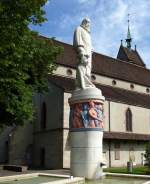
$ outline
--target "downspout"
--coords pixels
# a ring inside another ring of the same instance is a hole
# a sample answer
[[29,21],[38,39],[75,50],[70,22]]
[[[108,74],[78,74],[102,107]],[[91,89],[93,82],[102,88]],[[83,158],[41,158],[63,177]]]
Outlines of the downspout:
[[[109,122],[109,133],[111,130],[111,119],[110,115],[111,117],[110,108],[110,101],[108,101],[109,115],[108,122],[109,120],[108,124]],[[108,143],[109,149],[109,167],[111,167],[111,141],[110,139]]]
[[108,101],[109,114],[109,120],[108,118],[109,123],[108,121],[109,125],[109,127],[108,128],[110,133],[111,129],[111,125],[110,114],[110,101]]

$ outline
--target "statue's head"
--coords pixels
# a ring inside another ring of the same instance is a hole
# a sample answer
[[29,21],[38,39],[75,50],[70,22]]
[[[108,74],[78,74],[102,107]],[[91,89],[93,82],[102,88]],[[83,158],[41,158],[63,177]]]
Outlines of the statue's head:
[[81,23],[81,26],[89,32],[90,32],[90,19],[88,18],[84,18]]

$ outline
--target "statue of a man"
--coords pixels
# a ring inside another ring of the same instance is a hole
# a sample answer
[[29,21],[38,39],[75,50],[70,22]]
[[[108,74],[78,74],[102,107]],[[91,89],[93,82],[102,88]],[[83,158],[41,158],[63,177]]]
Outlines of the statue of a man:
[[75,32],[74,33],[74,37],[73,44],[75,48],[77,53],[78,61],[76,77],[76,88],[79,89],[83,89],[87,88],[94,87],[93,83],[91,81],[91,76],[92,58],[92,46],[90,32],[90,21],[88,18],[84,18],[80,26],[76,28]]

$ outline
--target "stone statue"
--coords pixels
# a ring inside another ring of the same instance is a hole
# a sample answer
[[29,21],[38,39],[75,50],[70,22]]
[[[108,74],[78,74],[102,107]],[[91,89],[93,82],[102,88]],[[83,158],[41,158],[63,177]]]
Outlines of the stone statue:
[[92,58],[92,46],[90,32],[90,21],[88,18],[84,18],[80,26],[76,28],[75,32],[74,33],[74,37],[73,44],[77,53],[78,63],[77,67],[76,80],[76,89],[83,89],[88,88],[95,87],[91,81],[91,76]]
[[[90,20],[87,18],[85,18],[79,27],[77,27],[74,33],[74,42],[73,44],[77,54],[77,58],[78,64],[77,62],[76,83],[76,89],[72,91],[72,94],[68,101],[70,106],[70,115],[69,119],[70,131],[71,143],[70,141],[71,149],[71,176],[85,177],[87,179],[97,179],[103,176],[102,170],[103,158],[102,145],[104,125],[103,126],[104,116],[104,102],[105,98],[102,94],[100,89],[96,88],[91,81],[92,56],[92,46],[90,32]],[[92,157],[96,154],[97,156]]]
[[[76,83],[76,89],[72,91],[72,94],[68,101],[70,106],[70,115],[69,119],[70,131],[71,143],[70,141],[71,149],[71,176],[85,177],[87,179],[97,179],[103,176],[102,169],[103,158],[102,145],[104,125],[103,126],[104,116],[104,102],[105,98],[102,94],[100,89],[96,88],[91,81],[92,56],[92,46],[90,32],[90,20],[87,18],[85,18],[79,27],[77,27],[74,33],[74,42],[73,44],[77,54],[77,58],[78,64],[77,62]],[[96,154],[97,156],[92,157]]]

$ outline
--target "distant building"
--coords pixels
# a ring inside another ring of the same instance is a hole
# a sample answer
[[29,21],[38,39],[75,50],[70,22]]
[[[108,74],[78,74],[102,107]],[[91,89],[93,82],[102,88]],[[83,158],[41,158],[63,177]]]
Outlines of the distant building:
[[[122,166],[126,166],[127,161],[132,160],[137,165],[143,164],[144,158],[143,154],[145,150],[145,145],[150,139],[150,70],[146,68],[146,67],[137,50],[131,48],[131,41],[130,30],[128,29],[127,43],[126,47],[121,44],[116,59],[97,53],[93,53],[93,59],[92,80],[95,85],[102,90],[102,92],[106,99],[104,106],[105,110],[105,122],[103,150],[104,158],[108,167]],[[26,124],[22,127],[7,127],[0,135],[0,163],[8,162],[11,164],[22,164],[33,165],[37,167],[54,168],[70,168],[69,125],[69,109],[68,100],[74,87],[74,81],[76,73],[76,55],[72,46],[68,44],[56,41],[55,43],[64,47],[64,55],[60,56],[57,62],[58,67],[54,74],[48,76],[49,80],[49,92],[47,96],[37,94],[34,99],[36,111],[36,119],[34,124]]]

